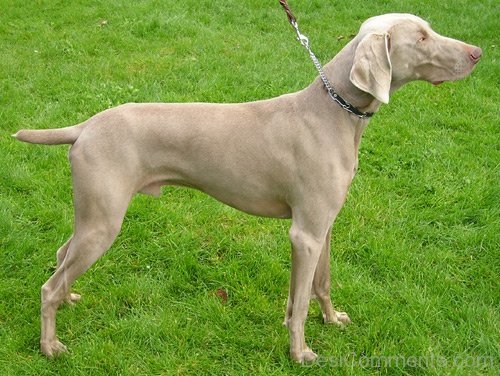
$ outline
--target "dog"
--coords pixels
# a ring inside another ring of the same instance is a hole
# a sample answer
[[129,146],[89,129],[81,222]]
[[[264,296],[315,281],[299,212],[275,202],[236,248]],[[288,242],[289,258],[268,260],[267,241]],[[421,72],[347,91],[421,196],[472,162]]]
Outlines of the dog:
[[[73,235],[57,252],[57,269],[41,288],[41,351],[49,357],[68,350],[56,337],[56,311],[63,301],[76,302],[81,296],[70,292],[70,285],[109,248],[119,232],[130,200],[138,192],[158,196],[162,185],[175,185],[198,189],[235,208],[253,215],[292,219],[289,235],[292,247],[291,277],[285,321],[289,331],[291,357],[297,362],[314,361],[317,356],[306,344],[304,330],[310,299],[318,298],[325,322],[342,325],[350,322],[348,314],[334,310],[330,297],[330,237],[332,224],[343,205],[358,164],[358,150],[362,134],[370,117],[359,117],[333,102],[318,77],[310,86],[301,91],[267,100],[234,104],[184,103],[130,103],[106,110],[77,125],[60,129],[36,130],[20,130],[14,137],[21,141],[42,144],[72,144],[69,154],[73,181],[75,218]],[[370,18],[362,24],[358,34],[323,69],[338,94],[361,112],[376,112],[382,104],[389,103],[389,95],[410,81],[423,80],[435,85],[464,78],[470,74],[482,55],[482,50],[478,47],[439,35],[421,18],[408,14],[387,14]]]

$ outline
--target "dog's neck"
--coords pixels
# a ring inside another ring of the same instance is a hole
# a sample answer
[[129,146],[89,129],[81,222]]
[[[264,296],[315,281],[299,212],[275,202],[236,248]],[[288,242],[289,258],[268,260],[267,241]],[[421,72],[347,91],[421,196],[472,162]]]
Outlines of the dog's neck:
[[[331,83],[335,91],[344,99],[361,111],[366,112],[376,112],[382,103],[376,99],[370,94],[359,89],[350,80],[350,73],[353,63],[355,50],[357,43],[354,39],[345,47],[328,63],[324,67],[325,74]],[[339,104],[333,101],[328,94],[324,84],[320,77],[317,77],[310,86],[303,90],[301,94],[305,96],[303,103],[307,103],[307,109],[311,110],[318,111],[327,119],[331,119],[330,114],[334,111],[344,111]],[[340,131],[344,134],[351,133],[354,140],[354,152],[356,155],[356,161],[362,135],[366,127],[369,122],[370,118],[362,119],[356,117],[355,115],[350,114],[347,116],[352,116],[352,127],[341,127]],[[335,128],[337,132],[340,129]]]
[[[376,112],[382,104],[370,94],[359,89],[350,80],[350,72],[353,65],[354,53],[358,42],[354,40],[347,45],[328,63],[324,67],[325,74],[331,83],[335,91],[345,100],[356,107],[363,112]],[[308,89],[315,90],[322,90],[327,95],[324,85],[319,76],[311,85]]]

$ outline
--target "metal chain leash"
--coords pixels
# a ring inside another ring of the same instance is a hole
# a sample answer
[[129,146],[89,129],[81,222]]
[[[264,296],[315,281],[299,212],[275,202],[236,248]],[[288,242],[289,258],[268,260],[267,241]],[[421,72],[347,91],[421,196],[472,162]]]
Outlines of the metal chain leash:
[[283,7],[290,23],[295,30],[297,35],[297,38],[301,45],[307,50],[312,61],[317,70],[324,85],[331,99],[337,103],[345,110],[363,119],[370,118],[374,114],[371,112],[363,112],[358,109],[345,100],[337,93],[336,93],[326,75],[321,64],[311,49],[308,37],[300,32],[296,19],[288,5],[286,0],[278,0]]

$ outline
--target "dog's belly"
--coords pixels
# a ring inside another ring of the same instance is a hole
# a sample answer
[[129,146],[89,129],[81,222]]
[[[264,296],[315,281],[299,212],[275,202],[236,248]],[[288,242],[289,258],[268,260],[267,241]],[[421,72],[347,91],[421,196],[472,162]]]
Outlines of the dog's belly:
[[277,218],[291,218],[291,209],[286,203],[279,200],[273,200],[272,198],[260,197],[257,195],[230,195],[226,194],[224,195],[219,192],[214,193],[206,192],[208,194],[218,200],[234,208],[249,214],[266,217]]
[[239,190],[238,191],[208,188],[201,187],[181,179],[167,179],[159,181],[153,182],[146,185],[139,189],[140,193],[152,195],[157,197],[161,195],[161,187],[165,185],[173,185],[192,188],[202,191],[221,202],[236,209],[252,215],[275,218],[291,218],[291,209],[288,204],[284,201],[261,192],[246,192]]

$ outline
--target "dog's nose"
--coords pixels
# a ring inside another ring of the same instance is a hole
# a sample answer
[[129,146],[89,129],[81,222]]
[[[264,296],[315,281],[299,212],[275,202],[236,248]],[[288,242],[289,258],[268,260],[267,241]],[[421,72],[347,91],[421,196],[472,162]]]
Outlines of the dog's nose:
[[482,53],[482,49],[478,47],[472,47],[474,48],[470,49],[470,55],[469,55],[473,63],[475,64],[480,60]]

